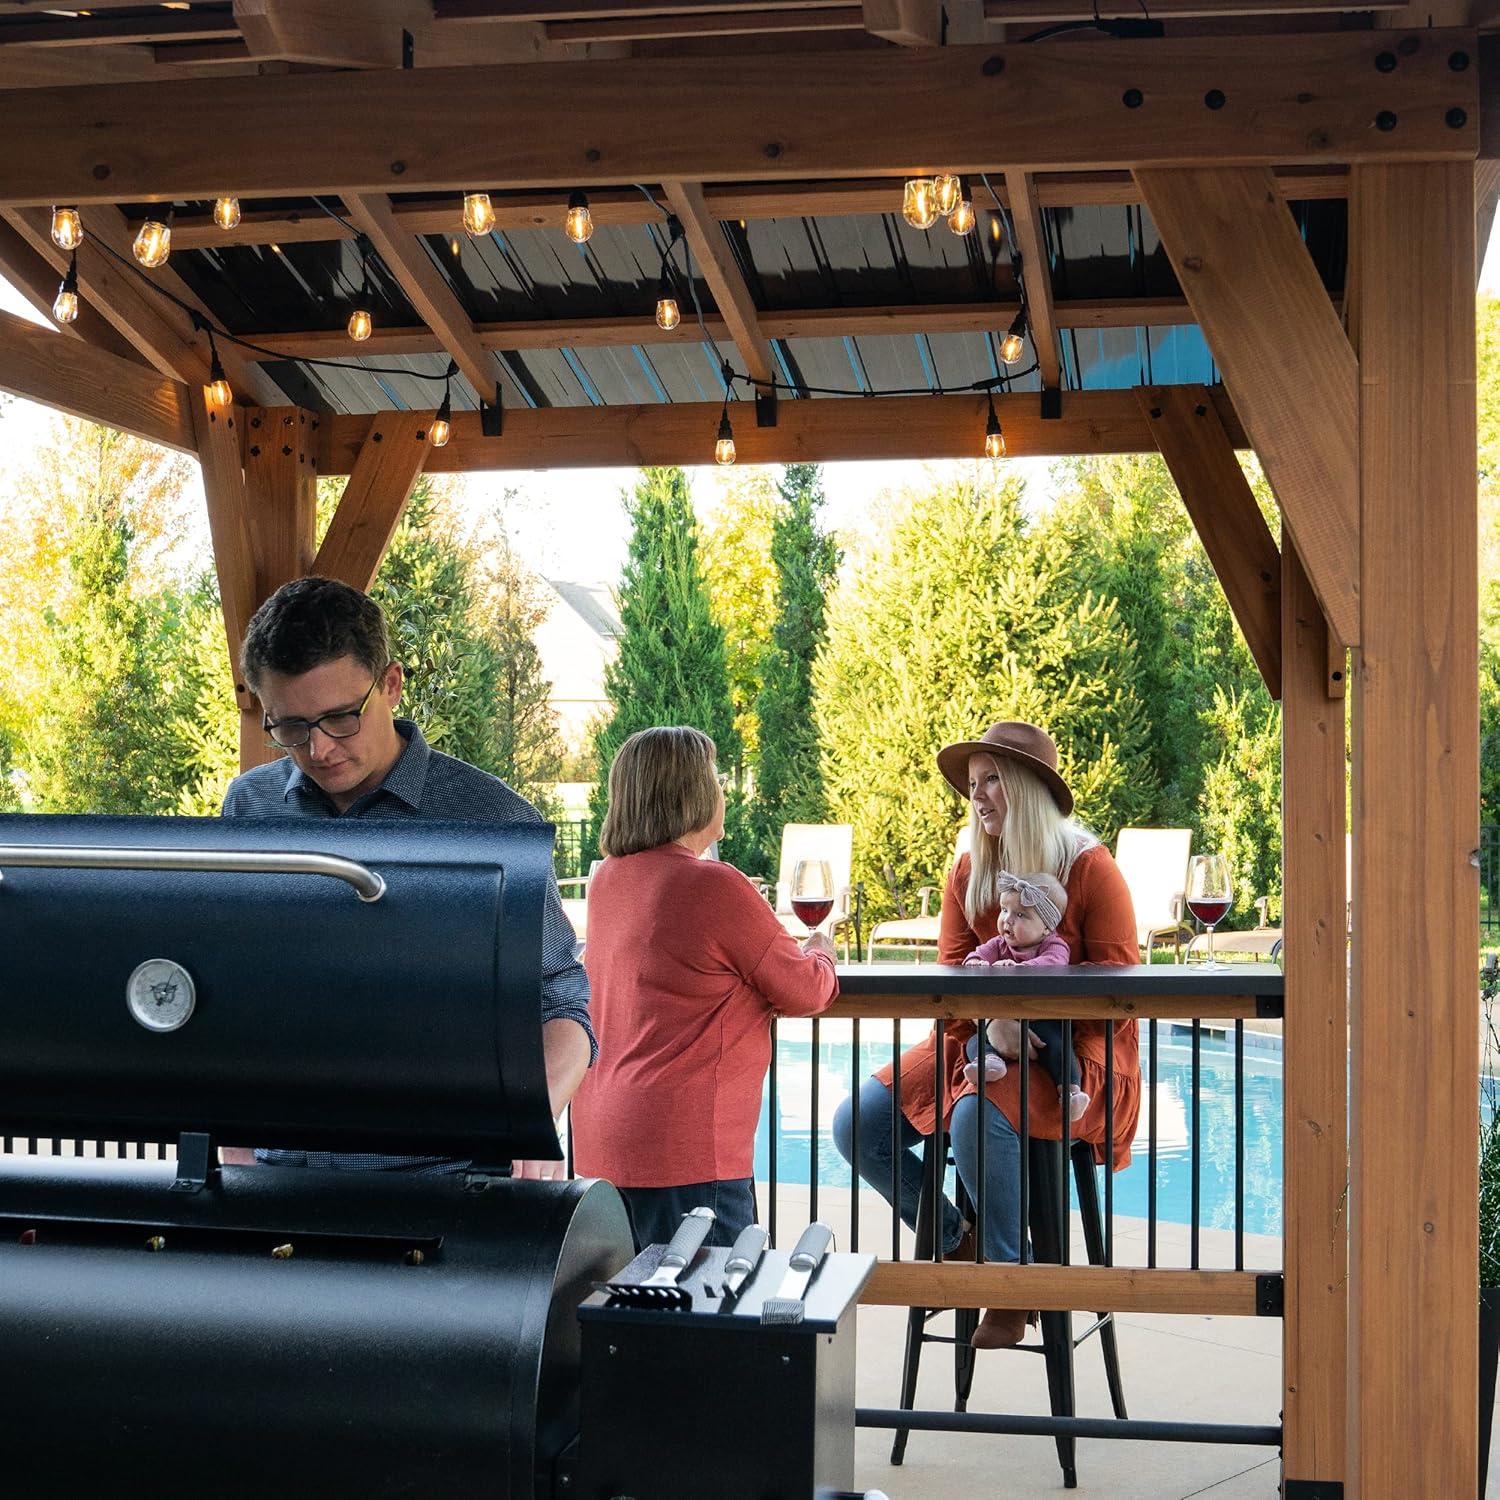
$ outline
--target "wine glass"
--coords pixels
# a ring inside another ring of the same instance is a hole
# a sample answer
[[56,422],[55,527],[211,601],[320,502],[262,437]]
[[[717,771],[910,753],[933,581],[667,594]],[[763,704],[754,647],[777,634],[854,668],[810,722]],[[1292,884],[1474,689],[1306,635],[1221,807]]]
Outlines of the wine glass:
[[1232,884],[1227,859],[1221,854],[1194,855],[1189,861],[1186,891],[1186,903],[1189,910],[1208,930],[1208,957],[1199,967],[1210,971],[1222,967],[1214,958],[1213,949],[1214,929],[1227,913],[1232,902]]
[[818,859],[801,859],[794,866],[791,885],[791,904],[794,914],[807,927],[809,934],[830,916],[834,903],[834,889],[830,861]]

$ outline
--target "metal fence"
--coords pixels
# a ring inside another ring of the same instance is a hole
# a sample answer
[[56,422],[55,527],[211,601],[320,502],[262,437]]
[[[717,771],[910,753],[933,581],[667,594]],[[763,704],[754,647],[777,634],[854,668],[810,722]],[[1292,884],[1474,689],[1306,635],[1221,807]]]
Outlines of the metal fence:
[[588,874],[588,865],[594,846],[593,824],[589,820],[557,820],[553,856],[555,873],[558,879],[578,878]]
[[1479,847],[1480,883],[1480,912],[1481,934],[1485,941],[1500,942],[1500,824],[1487,824],[1481,826]]

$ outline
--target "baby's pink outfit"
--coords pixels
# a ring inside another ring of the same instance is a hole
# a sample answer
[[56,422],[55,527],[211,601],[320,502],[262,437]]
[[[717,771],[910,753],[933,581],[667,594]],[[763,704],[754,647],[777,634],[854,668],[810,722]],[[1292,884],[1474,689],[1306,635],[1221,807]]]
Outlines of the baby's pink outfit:
[[1003,936],[998,936],[981,945],[965,960],[966,964],[977,961],[991,965],[1008,959],[1019,965],[1069,965],[1071,958],[1067,944],[1055,931],[1046,935],[1040,943],[1030,948],[1012,948]]

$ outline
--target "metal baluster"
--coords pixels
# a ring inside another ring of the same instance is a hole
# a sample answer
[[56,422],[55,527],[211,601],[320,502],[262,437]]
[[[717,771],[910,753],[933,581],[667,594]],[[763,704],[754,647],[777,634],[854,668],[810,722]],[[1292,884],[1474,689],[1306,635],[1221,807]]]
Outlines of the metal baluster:
[[565,1169],[566,1177],[570,1180],[575,1177],[574,1164],[574,1151],[573,1128],[571,1112],[568,1108],[565,1135]]
[[851,1101],[853,1106],[851,1114],[852,1133],[851,1152],[854,1164],[851,1169],[851,1187],[852,1191],[851,1214],[850,1252],[859,1252],[860,1192],[861,1181],[858,1164],[860,1160],[860,1113],[858,1107],[860,1068],[860,1020],[854,1017],[852,1024]]
[[988,1049],[987,1020],[981,1019],[978,1023],[976,1060],[978,1078],[976,1149],[977,1196],[975,1202],[975,1260],[982,1263],[986,1257],[984,1249],[986,1216],[986,1139],[987,1135],[985,1113],[987,1098],[985,1070]]
[[[1070,1210],[1071,1154],[1072,1142],[1069,1104],[1061,1091],[1058,1095],[1061,1121],[1061,1169],[1059,1175],[1059,1204],[1061,1259],[1064,1265],[1071,1264],[1071,1215]],[[1071,1060],[1073,1056],[1072,1019],[1063,1019],[1061,1036],[1064,1067],[1064,1075],[1071,1071]]]
[[809,1220],[817,1220],[819,1203],[819,1162],[818,1158],[820,1085],[820,1020],[814,1016],[811,1025],[812,1038],[811,1043],[810,1130],[810,1191]]
[[779,1124],[778,1095],[778,1019],[773,1015],[771,1022],[771,1064],[769,1072],[768,1095],[769,1134],[768,1139],[768,1241],[773,1248],[776,1242],[778,1181],[777,1173]]
[[1200,1264],[1201,1124],[1201,1020],[1195,1017],[1192,1024],[1191,1061],[1191,1183],[1190,1267],[1197,1270]]
[[1020,1195],[1019,1204],[1020,1264],[1027,1264],[1030,1260],[1029,1235],[1030,1160],[1029,1109],[1029,1023],[1023,1016],[1021,1022],[1019,1055],[1017,1065],[1020,1070],[1020,1085],[1019,1106],[1021,1122],[1020,1141]]
[[933,1260],[940,1263],[943,1258],[943,1213],[946,1155],[943,1118],[944,1086],[946,1080],[945,1057],[946,1023],[940,1019],[935,1024],[935,1053],[934,1070],[935,1094],[933,1132],[932,1136],[933,1186],[932,1202]]
[[1148,1021],[1148,1057],[1149,1079],[1148,1120],[1148,1268],[1155,1268],[1157,1264],[1157,1173],[1158,1151],[1157,1088],[1158,1074],[1158,1021],[1153,1018]]
[[1235,1025],[1235,1270],[1244,1270],[1244,1106],[1245,1101],[1244,1078],[1244,1020],[1236,1020]]
[[1106,1021],[1106,1067],[1105,1132],[1106,1136],[1105,1185],[1105,1246],[1104,1265],[1113,1266],[1113,1223],[1114,1201],[1113,1179],[1114,1163],[1114,1086],[1115,1082],[1114,1055],[1115,1022]]
[[901,1099],[902,1088],[900,1034],[900,1019],[893,1019],[892,1052],[891,1180],[890,1201],[892,1205],[892,1261],[901,1261],[900,1232],[901,1228],[900,1201],[901,1169],[901,1138],[900,1123],[902,1118]]

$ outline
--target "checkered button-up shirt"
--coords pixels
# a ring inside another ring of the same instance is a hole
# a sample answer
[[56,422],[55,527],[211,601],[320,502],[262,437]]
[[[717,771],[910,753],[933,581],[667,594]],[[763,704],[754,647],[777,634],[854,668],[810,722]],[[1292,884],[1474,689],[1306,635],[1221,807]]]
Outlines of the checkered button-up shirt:
[[[431,748],[413,721],[397,719],[396,726],[407,745],[381,784],[340,813],[325,793],[287,757],[253,768],[232,781],[221,808],[224,816],[271,818],[284,817],[471,820],[504,823],[539,823],[540,814],[502,780]],[[589,989],[574,933],[563,910],[555,880],[549,881],[543,914],[541,1020],[571,1019],[590,1037],[591,1061],[598,1051],[589,1016]],[[374,1154],[260,1150],[256,1157],[265,1162],[356,1170],[403,1170],[424,1175],[465,1170],[469,1164],[442,1158]]]

